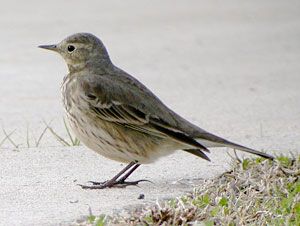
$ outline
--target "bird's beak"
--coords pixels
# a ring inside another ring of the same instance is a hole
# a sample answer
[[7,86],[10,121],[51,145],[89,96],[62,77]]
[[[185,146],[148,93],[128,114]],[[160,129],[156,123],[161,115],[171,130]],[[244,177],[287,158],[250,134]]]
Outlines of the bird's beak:
[[57,45],[40,45],[37,47],[41,48],[54,51],[57,51]]

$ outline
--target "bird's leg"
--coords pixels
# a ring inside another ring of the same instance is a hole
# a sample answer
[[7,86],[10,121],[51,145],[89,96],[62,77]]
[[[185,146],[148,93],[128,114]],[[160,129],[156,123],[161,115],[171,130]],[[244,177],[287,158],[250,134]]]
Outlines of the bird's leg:
[[136,185],[140,182],[144,181],[148,182],[152,182],[151,181],[143,179],[141,180],[126,182],[125,180],[141,165],[136,163],[130,170],[117,181],[117,184],[122,187],[123,186],[125,187],[129,185]]
[[118,180],[118,182],[124,182],[140,165],[141,164],[136,163],[129,171]]
[[[126,182],[125,180],[141,165],[134,161],[130,163],[122,170],[115,176],[111,179],[107,181],[103,182],[97,182],[89,181],[94,185],[89,186],[83,185],[79,185],[84,189],[101,189],[115,187],[125,187],[131,185],[136,185],[140,182],[143,181],[147,181],[145,180],[141,180],[130,182]],[[119,180],[117,179],[120,177],[121,177]],[[126,173],[126,171],[127,171],[129,172]],[[123,175],[125,173],[127,174]]]
[[89,181],[89,183],[92,183],[94,185],[102,185],[108,183],[109,181],[113,181],[111,182],[115,181],[116,182],[119,177],[123,175],[121,174],[123,174],[129,169],[137,163],[133,161],[134,162],[131,162],[116,175],[111,179],[107,181],[101,182]]

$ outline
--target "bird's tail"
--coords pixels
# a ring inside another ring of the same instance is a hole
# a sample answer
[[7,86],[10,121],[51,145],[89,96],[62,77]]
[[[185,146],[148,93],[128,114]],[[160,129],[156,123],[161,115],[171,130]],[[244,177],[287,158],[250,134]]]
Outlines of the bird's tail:
[[200,138],[195,140],[199,141],[198,142],[204,146],[209,147],[227,147],[235,149],[242,151],[260,156],[264,158],[270,159],[273,160],[274,158],[274,157],[270,155],[263,152],[252,149],[235,143],[231,142],[219,137],[218,137],[211,134],[210,135],[214,136],[213,139],[209,140],[205,139],[205,140]]
[[274,157],[266,153],[252,149],[241,145],[230,142],[227,143],[229,144],[224,144],[225,147],[227,147],[235,149],[246,152],[257,155],[261,157],[273,160],[274,158]]

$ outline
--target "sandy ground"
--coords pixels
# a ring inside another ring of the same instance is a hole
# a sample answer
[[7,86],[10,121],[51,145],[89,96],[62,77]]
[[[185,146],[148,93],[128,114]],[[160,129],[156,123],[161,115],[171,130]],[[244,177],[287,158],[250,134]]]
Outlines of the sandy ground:
[[[99,1],[57,1],[35,1],[10,1],[1,4],[0,13],[1,42],[0,49],[0,122],[5,131],[0,131],[0,141],[5,138],[5,134],[14,131],[11,137],[17,147],[7,140],[0,147],[0,225],[50,225],[67,224],[87,214],[90,207],[94,214],[116,212],[129,205],[153,202],[158,199],[178,195],[190,190],[201,179],[215,176],[225,170],[229,161],[225,149],[212,149],[212,162],[208,163],[187,154],[179,153],[164,158],[152,165],[143,166],[133,175],[133,179],[147,178],[155,184],[144,183],[139,187],[101,191],[83,191],[75,184],[93,180],[107,179],[121,168],[121,164],[105,159],[82,147],[64,147],[47,131],[38,148],[34,145],[34,137],[38,138],[46,124],[42,121],[51,122],[52,127],[62,136],[67,136],[62,121],[63,112],[60,100],[60,84],[67,70],[63,61],[58,55],[35,48],[40,44],[52,44],[75,32],[88,31],[100,37],[106,45],[114,63],[135,76],[153,91],[170,107],[191,121],[212,132],[256,149],[279,153],[299,153],[300,147],[300,1],[218,1],[140,1],[136,0],[103,2]],[[145,194],[145,200],[137,200],[140,193]]]

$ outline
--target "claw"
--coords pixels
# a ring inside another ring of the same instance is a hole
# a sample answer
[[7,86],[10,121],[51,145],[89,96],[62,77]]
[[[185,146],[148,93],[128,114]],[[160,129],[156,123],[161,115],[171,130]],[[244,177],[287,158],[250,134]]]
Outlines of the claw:
[[106,183],[107,181],[102,182],[88,181],[88,183],[90,183],[94,185],[102,185]]
[[141,182],[147,182],[154,183],[148,180],[142,179],[143,180],[131,181],[112,181],[100,182],[88,181],[88,182],[93,184],[91,185],[87,185],[77,184],[83,189],[96,189],[113,188],[124,188],[128,186],[135,186],[139,184]]
[[142,180],[132,181],[128,181],[130,182],[124,181],[117,181],[118,184],[135,185],[136,185],[140,182],[148,182],[154,184],[152,181],[144,179],[140,179]]
[[103,182],[88,181],[88,183],[90,183],[93,185],[85,185],[77,184],[82,187],[80,188],[87,189],[100,189],[116,187],[118,188],[122,188],[133,185],[138,185],[138,183],[143,182],[148,182],[152,183],[151,181],[147,180],[141,180],[129,182],[124,181],[141,165],[136,161],[132,161],[122,170],[110,180]]
[[91,186],[79,184],[77,185],[81,186],[82,189],[102,189],[107,188],[105,186],[101,185],[91,185]]

